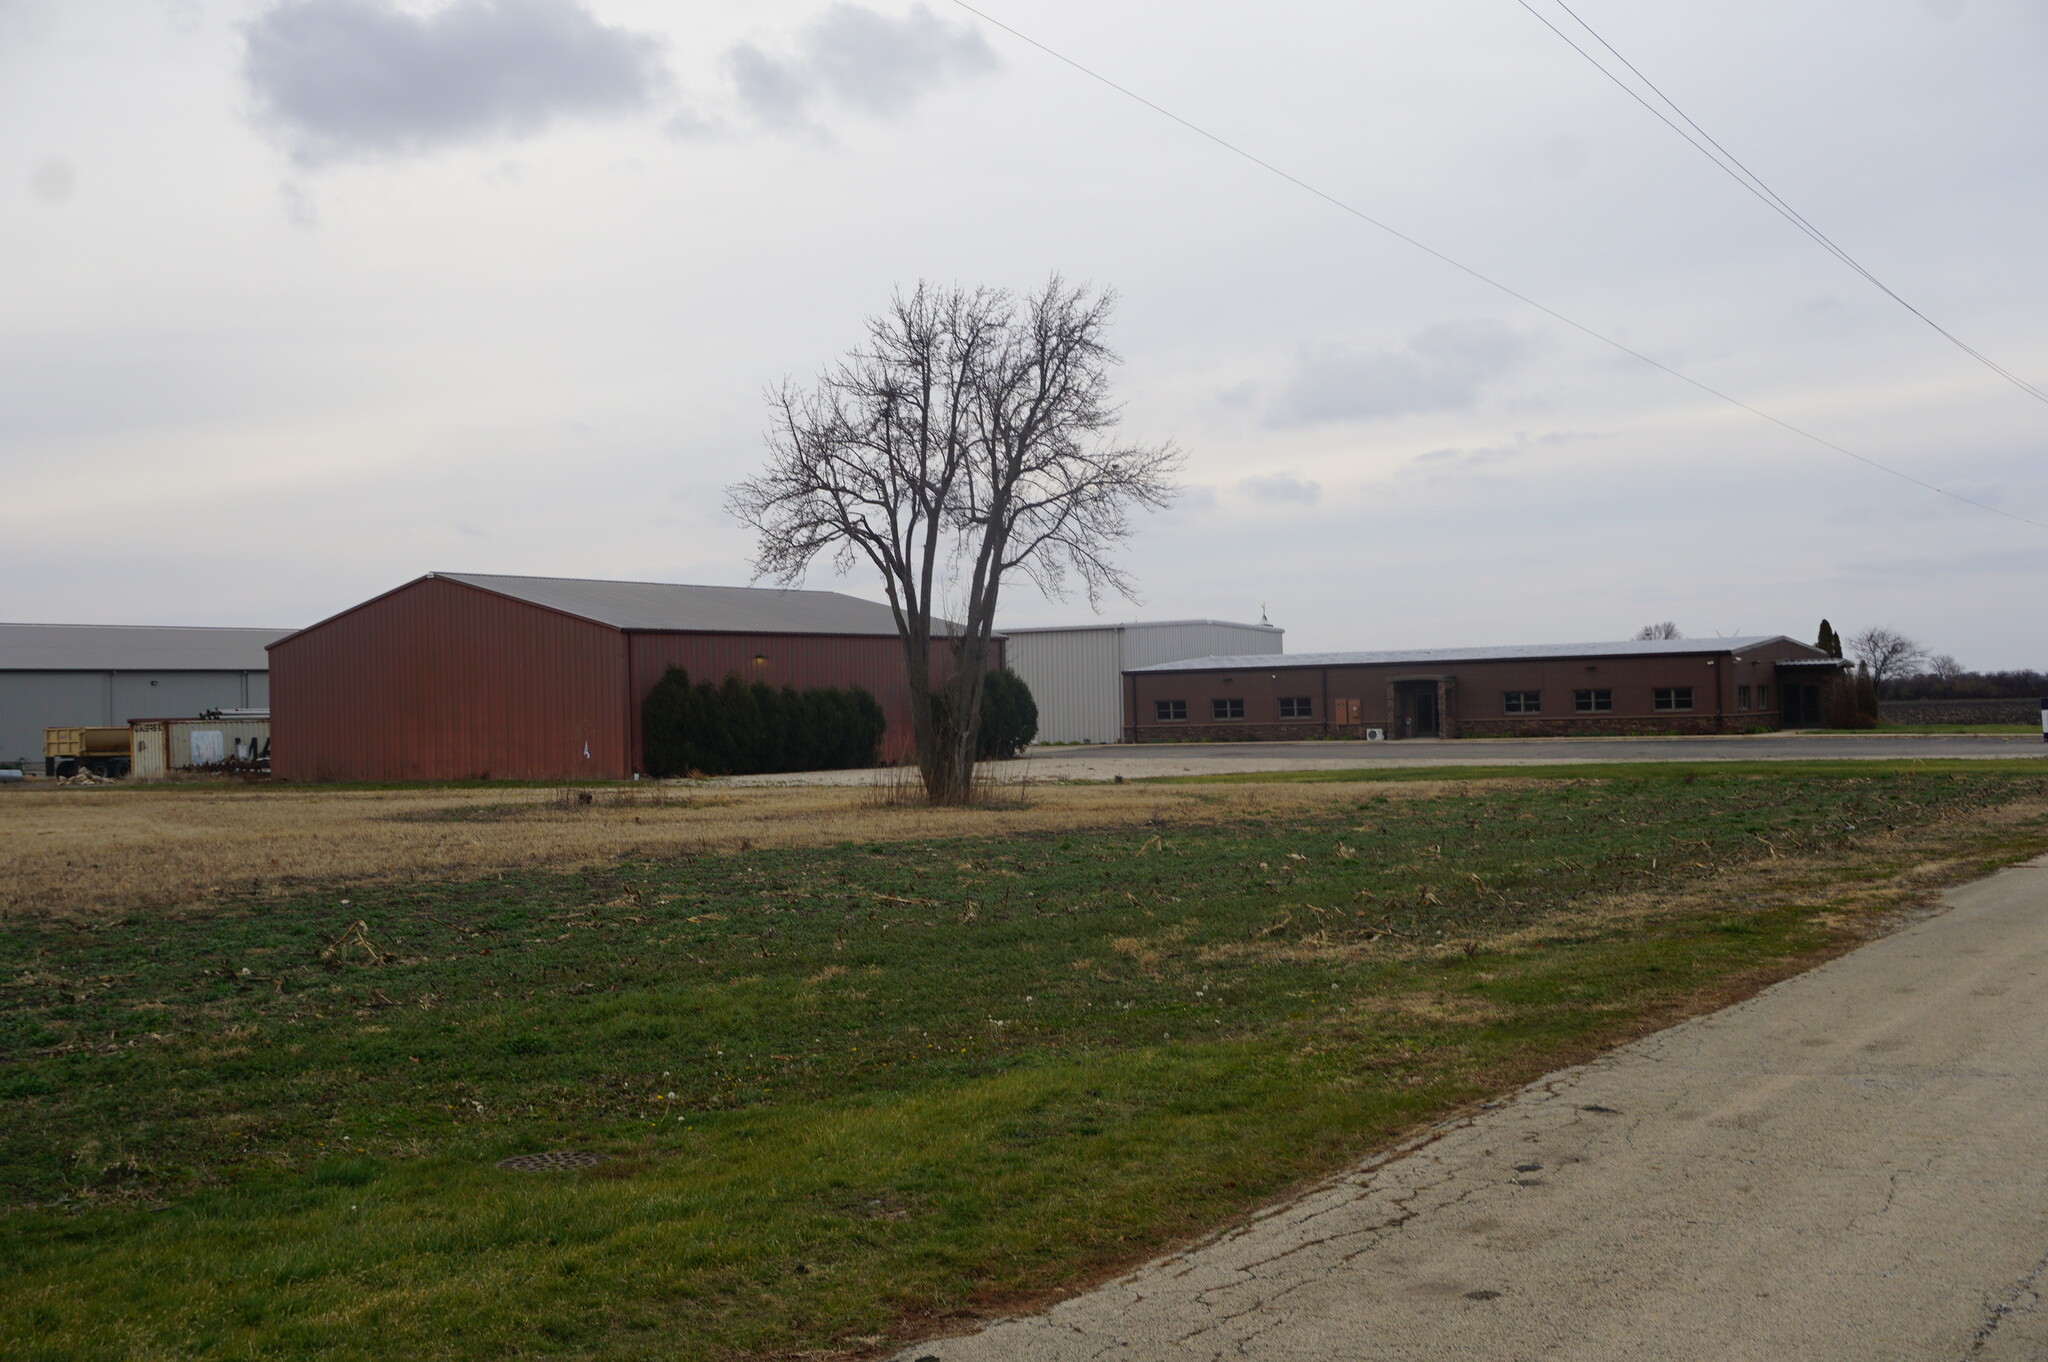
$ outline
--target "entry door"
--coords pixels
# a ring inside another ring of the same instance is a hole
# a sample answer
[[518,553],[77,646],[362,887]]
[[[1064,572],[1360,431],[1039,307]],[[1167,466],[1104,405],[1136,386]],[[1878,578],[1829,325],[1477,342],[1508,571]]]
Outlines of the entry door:
[[1418,690],[1412,693],[1413,735],[1419,737],[1435,737],[1438,731],[1437,694],[1432,686],[1427,690]]
[[1822,721],[1821,686],[1808,683],[1784,683],[1780,688],[1783,701],[1783,719],[1786,726],[1796,728],[1818,726]]

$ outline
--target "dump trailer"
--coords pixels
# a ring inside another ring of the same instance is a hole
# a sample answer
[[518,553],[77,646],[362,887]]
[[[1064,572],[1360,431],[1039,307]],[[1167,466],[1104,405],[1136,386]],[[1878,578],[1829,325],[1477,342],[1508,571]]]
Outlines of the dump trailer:
[[123,777],[128,774],[132,763],[131,730],[127,727],[74,726],[46,728],[45,733],[45,774],[54,777],[73,776],[84,770],[105,777]]

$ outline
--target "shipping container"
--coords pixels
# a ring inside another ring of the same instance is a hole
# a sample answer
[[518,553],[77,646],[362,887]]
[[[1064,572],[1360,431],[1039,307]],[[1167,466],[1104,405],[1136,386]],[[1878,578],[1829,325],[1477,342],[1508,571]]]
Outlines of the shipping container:
[[133,774],[138,779],[160,779],[175,771],[202,770],[264,772],[270,767],[270,724],[267,718],[219,717],[213,718],[138,720],[131,722]]

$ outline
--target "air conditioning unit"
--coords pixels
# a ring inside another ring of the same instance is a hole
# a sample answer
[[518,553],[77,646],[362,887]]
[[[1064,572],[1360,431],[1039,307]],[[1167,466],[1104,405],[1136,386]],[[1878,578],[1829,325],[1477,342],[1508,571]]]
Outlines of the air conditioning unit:
[[1378,728],[1367,728],[1364,732],[1366,740],[1371,741],[1380,741],[1385,739],[1385,730]]

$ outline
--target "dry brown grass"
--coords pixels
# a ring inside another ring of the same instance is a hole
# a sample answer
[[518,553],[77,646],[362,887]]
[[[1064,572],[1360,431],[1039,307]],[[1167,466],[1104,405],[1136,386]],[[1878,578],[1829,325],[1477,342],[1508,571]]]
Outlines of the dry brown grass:
[[[1033,786],[1027,803],[986,808],[940,809],[883,803],[856,787],[630,787],[589,791],[517,788],[338,791],[283,787],[13,789],[0,794],[0,913],[72,916],[140,907],[199,905],[224,893],[275,892],[315,883],[451,878],[519,867],[589,865],[629,856],[1129,826],[1210,823],[1310,809],[1360,797],[1360,785],[1323,783],[1201,787]],[[1480,782],[1374,784],[1370,793],[1381,798],[1430,798]]]

